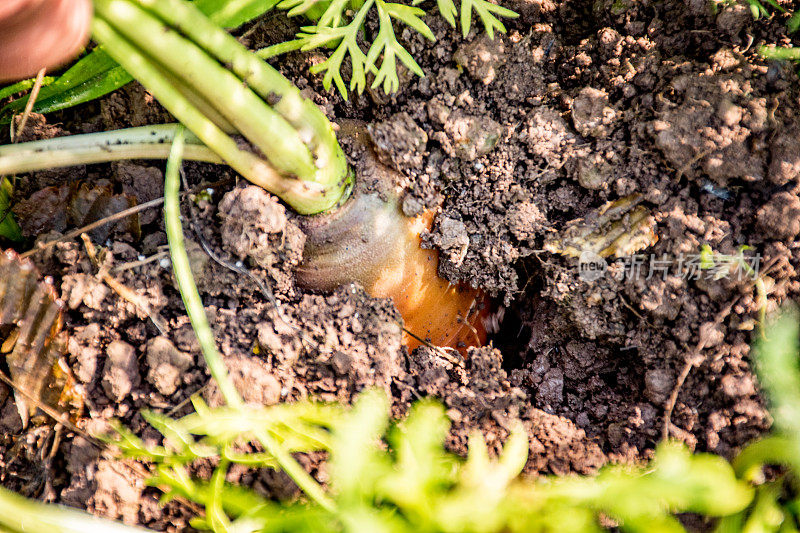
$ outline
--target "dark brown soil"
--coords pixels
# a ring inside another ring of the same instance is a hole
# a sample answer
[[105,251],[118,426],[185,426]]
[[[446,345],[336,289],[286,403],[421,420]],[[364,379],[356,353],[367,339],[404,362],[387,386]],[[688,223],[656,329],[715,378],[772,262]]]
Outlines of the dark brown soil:
[[[699,254],[705,244],[718,256],[760,254],[768,311],[799,294],[800,130],[798,81],[790,65],[763,60],[754,52],[761,43],[789,44],[781,16],[754,22],[743,2],[720,7],[715,15],[705,0],[513,0],[508,4],[522,16],[508,24],[510,32],[493,42],[474,31],[464,40],[435,16],[428,20],[439,41],[432,44],[409,31],[401,34],[427,74],[423,79],[407,76],[398,94],[371,92],[347,100],[322,90],[320,80],[306,73],[319,54],[292,55],[276,64],[333,119],[356,118],[367,122],[381,159],[408,177],[403,208],[410,216],[430,207],[441,210],[426,243],[441,250],[440,274],[482,288],[496,298],[503,320],[491,346],[475,350],[462,362],[423,347],[410,355],[401,345],[400,319],[391,302],[369,298],[358,286],[346,286],[329,295],[307,294],[294,285],[292,270],[301,258],[303,235],[281,205],[265,193],[244,184],[218,186],[210,198],[184,204],[184,212],[198,229],[189,246],[202,296],[220,347],[247,401],[268,404],[307,397],[348,401],[364,387],[379,386],[393,397],[395,414],[402,415],[414,399],[430,394],[444,401],[453,424],[449,446],[463,454],[469,432],[479,428],[497,450],[512,418],[522,418],[531,435],[530,473],[590,473],[609,461],[639,461],[648,457],[659,440],[668,437],[729,457],[771,424],[747,356],[761,305],[753,280],[733,274],[717,279],[707,270],[696,280],[673,267],[680,258]],[[56,278],[68,307],[69,363],[90,394],[82,427],[92,430],[114,417],[152,438],[139,412],[145,408],[168,411],[205,386],[209,379],[169,270],[157,260],[131,269],[113,270],[157,253],[166,242],[158,210],[142,213],[140,240],[124,224],[93,238],[114,256],[107,259],[117,279],[138,294],[167,327],[161,334],[150,317],[98,280],[81,244],[71,241],[35,258],[43,272]],[[2,389],[0,483],[35,495],[45,486],[54,499],[104,515],[167,530],[184,528],[192,510],[173,504],[161,511],[155,490],[143,488],[141,469],[106,458],[82,438],[66,433],[48,471],[43,471],[36,447],[49,440],[47,426],[22,428],[11,395]],[[639,275],[624,275],[626,258],[609,258],[609,272],[594,282],[580,277],[576,258],[544,251],[568,226],[596,223],[600,206],[639,193],[658,242],[640,250],[645,263]],[[143,202],[161,195],[161,165],[134,162],[37,173],[22,179],[17,210],[28,235],[75,227],[55,214],[66,200],[43,188],[81,180],[93,188],[102,179],[111,181],[115,193]],[[140,87],[132,85],[97,103],[35,121],[28,135],[36,138],[164,121],[164,113]],[[201,249],[203,239],[228,261],[240,261],[274,290],[283,320],[253,281],[214,262]],[[242,40],[254,48],[270,44],[292,29],[274,17],[249,28]],[[291,495],[295,490],[280,476],[262,471],[241,479],[277,496]],[[188,164],[190,186],[219,182],[233,175],[219,166]],[[673,266],[651,272],[651,255]],[[302,458],[314,472],[320,458]],[[37,205],[51,205],[45,218]]]

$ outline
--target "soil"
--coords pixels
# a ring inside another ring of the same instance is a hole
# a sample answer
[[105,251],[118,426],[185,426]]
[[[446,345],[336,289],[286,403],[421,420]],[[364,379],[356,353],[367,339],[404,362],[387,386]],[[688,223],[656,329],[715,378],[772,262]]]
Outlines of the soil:
[[[590,474],[606,463],[644,461],[662,438],[681,439],[693,449],[729,456],[768,429],[771,423],[750,364],[749,347],[763,302],[736,255],[759,256],[768,312],[799,295],[800,129],[798,81],[791,65],[765,60],[755,52],[762,43],[790,44],[783,14],[754,22],[745,2],[720,3],[715,13],[706,0],[508,0],[521,16],[493,41],[473,30],[465,40],[435,15],[427,18],[438,41],[431,43],[407,29],[399,33],[427,76],[403,75],[401,89],[390,97],[374,90],[348,99],[324,90],[308,68],[322,59],[322,53],[293,54],[274,63],[332,118],[366,120],[381,159],[406,177],[403,210],[411,216],[431,207],[439,212],[425,244],[440,250],[440,275],[484,290],[495,299],[499,329],[488,346],[473,350],[462,360],[422,346],[411,354],[402,345],[401,319],[390,301],[374,299],[352,284],[327,295],[306,293],[295,285],[292,271],[302,258],[303,237],[292,215],[270,195],[236,180],[231,171],[210,165],[186,164],[190,187],[215,184],[213,194],[184,202],[184,214],[194,228],[189,249],[201,294],[221,350],[246,400],[264,404],[307,398],[349,401],[363,388],[376,385],[392,396],[394,413],[400,417],[417,397],[440,397],[453,423],[448,446],[464,454],[468,432],[480,429],[493,449],[499,449],[512,419],[521,418],[531,435],[529,474]],[[115,417],[140,434],[154,437],[139,413],[144,408],[187,414],[186,399],[197,390],[218,401],[163,254],[166,239],[157,209],[91,237],[109,252],[105,262],[117,280],[140,296],[149,313],[123,299],[98,278],[81,242],[66,242],[33,257],[43,274],[54,277],[67,307],[68,363],[89,394],[81,428],[95,431]],[[11,394],[0,387],[0,481],[4,486],[159,530],[184,529],[192,511],[174,502],[160,508],[155,489],[144,487],[141,467],[109,458],[81,436],[65,432],[51,461],[40,461],[41,446],[53,441],[49,425],[22,426]],[[161,196],[163,165],[150,162],[131,162],[35,173],[19,180],[16,213],[28,237],[50,238],[89,219],[88,208],[59,211],[103,198],[94,211],[132,199],[139,203]],[[29,122],[26,138],[41,138],[166,121],[168,115],[135,83],[98,102]],[[566,242],[577,234],[605,237],[621,227],[624,243],[598,280],[583,275]],[[286,38],[293,24],[272,15],[241,30],[241,41],[254,49]],[[646,210],[646,222],[636,227],[628,215],[604,223],[603,206],[632,194]],[[290,482],[272,472],[257,472],[241,480],[279,498],[297,494]],[[214,262],[202,249],[203,240],[226,261],[239,261],[274,291],[283,319],[251,278]],[[714,255],[716,269],[689,268],[706,244]],[[321,458],[309,456],[301,459],[316,476]]]

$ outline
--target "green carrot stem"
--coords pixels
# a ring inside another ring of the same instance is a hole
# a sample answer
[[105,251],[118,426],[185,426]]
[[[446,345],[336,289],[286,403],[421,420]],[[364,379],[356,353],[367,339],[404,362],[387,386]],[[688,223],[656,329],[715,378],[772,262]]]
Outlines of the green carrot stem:
[[[165,223],[173,269],[180,293],[205,360],[212,376],[216,382],[227,405],[235,409],[244,409],[244,403],[228,373],[221,355],[217,349],[213,331],[210,326],[192,274],[189,259],[185,247],[181,223],[179,195],[180,183],[179,174],[185,142],[182,128],[175,136],[167,164],[165,176]],[[336,508],[331,499],[327,496],[322,488],[288,452],[263,428],[259,428],[254,431],[254,435],[268,453],[273,456],[279,465],[308,497],[330,512]]]
[[235,408],[241,407],[243,402],[228,373],[221,356],[216,347],[213,331],[210,326],[191,271],[190,262],[185,247],[180,217],[179,191],[180,187],[179,173],[185,144],[185,139],[182,127],[175,136],[167,163],[165,175],[164,207],[165,224],[173,270],[180,293],[205,360],[213,377],[217,384],[223,397],[228,405]]
[[141,52],[142,51],[155,62],[180,79],[209,102],[251,142],[259,149],[278,171],[305,180],[312,180],[317,170],[311,156],[296,129],[269,107],[249,88],[199,47],[182,36],[136,4],[127,0],[96,0],[95,7],[97,15],[110,25]]
[[184,124],[206,145],[219,155],[221,159],[250,181],[277,195],[300,214],[313,214],[327,209],[336,204],[338,198],[332,199],[329,189],[317,184],[284,177],[265,161],[250,152],[240,149],[235,141],[199,110],[177,89],[164,78],[160,69],[101,18],[95,17],[93,24],[94,39],[106,46],[108,53],[132,75],[145,85],[174,116]]
[[334,185],[345,177],[347,170],[346,160],[329,121],[315,104],[302,96],[299,90],[275,69],[260,59],[229,34],[215,25],[192,4],[181,0],[138,0],[160,18],[197,43],[223,64],[227,65],[236,75],[265,100],[277,100],[271,107],[299,131],[301,138],[307,139],[316,157],[321,176],[315,181]]
[[[70,136],[10,145],[0,146],[0,175],[9,175],[52,168],[107,162],[126,159],[167,159],[178,125],[171,124],[117,130],[107,132]],[[189,135],[185,151],[185,159],[214,163],[223,163],[218,155],[198,140],[194,135]]]
[[758,53],[767,59],[795,61],[800,60],[800,48],[794,48],[770,46],[763,46],[758,47]]
[[[162,69],[161,73],[165,80],[181,93],[189,102],[221,129],[225,133],[231,135],[240,133],[236,127],[226,118],[208,101],[195,91],[182,80],[168,71]],[[157,62],[150,60],[154,65],[159,66]]]

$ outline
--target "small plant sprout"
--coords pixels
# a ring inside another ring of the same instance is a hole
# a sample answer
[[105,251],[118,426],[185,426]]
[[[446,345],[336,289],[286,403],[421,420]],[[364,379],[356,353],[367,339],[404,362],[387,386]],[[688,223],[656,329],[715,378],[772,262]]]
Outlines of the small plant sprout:
[[[317,215],[302,222],[308,236],[303,263],[297,278],[308,289],[325,291],[345,282],[359,281],[373,296],[392,298],[405,319],[409,346],[417,346],[414,336],[438,345],[462,347],[484,343],[486,334],[482,325],[483,299],[476,291],[453,286],[437,277],[437,257],[434,251],[419,249],[420,235],[433,221],[430,213],[409,220],[399,210],[399,178],[375,159],[361,125],[343,125],[341,132],[362,145],[367,155],[359,168],[351,169],[327,117],[283,76],[206,17],[193,3],[185,0],[95,0],[94,38],[108,55],[145,86],[190,131],[182,142],[184,159],[227,164],[249,180],[276,195],[301,215]],[[165,124],[0,147],[0,175],[53,167],[134,158],[167,158],[181,125]],[[416,8],[373,0],[386,17],[402,16],[419,28]],[[411,57],[394,43],[388,18],[381,41],[384,67],[392,54],[404,61]],[[374,65],[379,53],[370,51],[364,61]],[[370,176],[369,186],[356,178],[360,171]],[[488,17],[476,2],[464,3]],[[379,79],[392,84],[388,68]],[[330,24],[343,17],[330,11]]]
[[753,280],[756,293],[756,302],[758,310],[758,323],[762,328],[765,323],[768,303],[768,297],[775,284],[774,279],[757,271],[751,264],[750,259],[745,256],[745,252],[752,250],[750,245],[740,245],[735,255],[730,256],[714,252],[710,245],[704,243],[700,249],[699,260],[699,268],[713,272],[712,280],[718,280],[737,272]]
[[[762,18],[768,18],[773,16],[764,4],[780,12],[784,13],[787,11],[774,0],[749,0],[745,0],[746,3],[754,20],[758,20]],[[721,6],[729,6],[737,3],[737,0],[711,0],[711,7],[714,13],[718,13]]]

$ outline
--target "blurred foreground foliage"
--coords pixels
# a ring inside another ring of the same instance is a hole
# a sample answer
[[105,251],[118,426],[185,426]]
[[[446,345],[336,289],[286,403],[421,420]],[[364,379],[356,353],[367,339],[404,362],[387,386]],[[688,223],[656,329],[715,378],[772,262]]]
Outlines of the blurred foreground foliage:
[[[149,446],[119,425],[114,442],[126,456],[152,461],[156,472],[150,483],[165,490],[164,500],[179,496],[205,505],[206,515],[195,519],[193,527],[218,531],[318,532],[323,531],[418,532],[462,532],[599,531],[615,523],[622,531],[661,532],[684,531],[674,513],[690,512],[710,516],[723,516],[742,511],[752,500],[753,488],[735,477],[733,469],[723,458],[708,454],[692,454],[679,443],[661,443],[648,467],[608,466],[595,477],[548,477],[532,481],[519,477],[528,457],[528,436],[521,423],[515,424],[498,459],[491,458],[481,433],[471,434],[467,460],[445,451],[444,443],[450,426],[442,405],[427,399],[414,404],[405,420],[391,423],[387,398],[376,391],[363,392],[351,408],[305,402],[250,409],[210,408],[198,398],[193,399],[196,412],[178,420],[147,412],[146,420],[164,435],[164,446]],[[279,503],[265,499],[252,490],[228,484],[225,480],[229,466],[234,463],[255,467],[274,467],[274,457],[258,452],[243,453],[254,427],[265,427],[284,448],[296,452],[328,451],[329,490],[336,507],[329,511],[308,502]],[[219,463],[208,481],[191,478],[188,465],[200,458],[212,458]]]
[[12,212],[11,200],[13,189],[11,182],[6,177],[0,177],[0,239],[6,239],[10,241],[18,242],[22,240],[21,230],[16,222]]
[[[756,486],[755,500],[745,511],[721,520],[717,532],[796,532],[800,530],[800,493],[798,483],[800,471],[800,329],[800,315],[796,307],[790,307],[768,324],[762,337],[757,340],[754,346],[753,356],[762,389],[769,401],[774,424],[771,434],[745,448],[734,461],[733,465],[739,478]],[[774,467],[765,472],[767,465]]]
[[[745,448],[732,465],[717,455],[690,453],[681,443],[661,442],[651,462],[643,467],[610,465],[594,476],[542,477],[530,480],[520,475],[528,457],[528,435],[519,421],[512,427],[502,453],[493,459],[480,432],[471,435],[466,460],[445,450],[444,443],[450,426],[443,407],[431,399],[414,404],[405,420],[391,421],[387,397],[376,391],[366,391],[350,406],[304,402],[265,407],[211,408],[198,397],[193,399],[195,412],[177,420],[154,412],[143,413],[147,421],[164,436],[161,445],[147,444],[119,424],[107,440],[127,456],[152,463],[153,476],[148,482],[164,491],[163,500],[179,497],[204,505],[205,515],[193,519],[193,527],[215,531],[309,532],[314,531],[441,532],[601,531],[611,528],[634,532],[677,532],[685,530],[675,515],[688,512],[709,518],[718,517],[717,532],[797,532],[798,514],[797,468],[800,464],[800,367],[798,360],[800,317],[793,308],[768,324],[753,353],[763,388],[770,400],[775,423],[773,433]],[[252,445],[254,432],[266,429],[284,451],[327,453],[328,491],[334,506],[323,507],[303,498],[287,502],[270,501],[249,488],[230,484],[225,479],[233,463],[255,468],[276,468],[275,458]],[[65,512],[63,523],[47,522],[52,531],[69,531],[75,511],[23,501],[19,496],[0,493],[0,526],[20,532],[18,517],[42,517]],[[210,477],[199,479],[189,474],[197,461],[210,461],[215,467]]]

